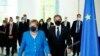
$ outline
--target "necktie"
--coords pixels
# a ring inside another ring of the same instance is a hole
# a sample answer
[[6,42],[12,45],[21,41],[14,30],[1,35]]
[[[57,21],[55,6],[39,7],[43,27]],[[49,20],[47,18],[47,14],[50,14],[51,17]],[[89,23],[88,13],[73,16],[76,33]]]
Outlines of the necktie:
[[59,27],[57,27],[57,39],[59,39]]
[[80,23],[81,22],[77,21],[76,28],[76,32],[79,32],[80,28]]
[[19,22],[17,22],[18,28],[19,26]]
[[11,23],[9,30],[10,31],[9,34],[10,36],[12,33],[12,27],[13,25]]

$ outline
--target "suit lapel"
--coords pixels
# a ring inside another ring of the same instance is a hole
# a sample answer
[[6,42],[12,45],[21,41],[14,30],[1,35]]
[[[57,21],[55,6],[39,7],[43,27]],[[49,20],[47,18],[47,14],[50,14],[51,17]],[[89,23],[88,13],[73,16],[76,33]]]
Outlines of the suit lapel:
[[55,28],[54,26],[53,31],[54,37],[56,37],[57,39],[56,32]]
[[61,33],[59,39],[61,39],[64,31],[64,29],[61,25]]
[[[57,39],[55,27],[53,27],[53,29],[52,33],[55,38],[53,39]],[[59,38],[60,39],[61,39],[63,34],[64,29],[61,25],[61,32]]]

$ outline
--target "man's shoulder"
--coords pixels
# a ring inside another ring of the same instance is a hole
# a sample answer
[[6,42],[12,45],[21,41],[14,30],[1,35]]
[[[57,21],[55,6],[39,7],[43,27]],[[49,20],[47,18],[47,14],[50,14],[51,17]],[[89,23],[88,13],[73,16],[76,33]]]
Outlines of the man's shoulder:
[[55,29],[55,26],[51,26],[50,29]]

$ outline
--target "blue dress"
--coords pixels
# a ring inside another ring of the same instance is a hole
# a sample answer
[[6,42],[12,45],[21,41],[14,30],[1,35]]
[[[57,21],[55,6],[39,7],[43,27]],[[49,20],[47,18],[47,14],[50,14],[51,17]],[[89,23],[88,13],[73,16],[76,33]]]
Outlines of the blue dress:
[[38,30],[36,38],[33,38],[30,33],[30,31],[24,32],[21,44],[19,51],[18,56],[22,56],[22,55],[24,51],[24,56],[46,56],[43,54],[47,54],[45,55],[48,56],[46,55],[50,53],[50,50],[47,42],[46,39],[44,32],[40,30]]

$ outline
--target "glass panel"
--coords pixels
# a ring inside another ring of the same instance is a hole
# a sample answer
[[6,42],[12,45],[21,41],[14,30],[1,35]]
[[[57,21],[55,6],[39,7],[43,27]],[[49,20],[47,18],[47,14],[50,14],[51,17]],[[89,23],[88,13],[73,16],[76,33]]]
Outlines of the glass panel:
[[41,0],[41,12],[40,13],[42,17],[41,18],[47,19],[49,17],[53,18],[53,17],[56,13],[56,7],[55,9],[56,4],[56,0]]
[[17,8],[18,10],[17,5],[17,1],[19,0],[0,0],[0,26],[2,24],[2,20],[6,17],[10,17],[9,16],[15,17],[17,14]]
[[0,0],[0,6],[6,6],[7,2],[7,0]]

